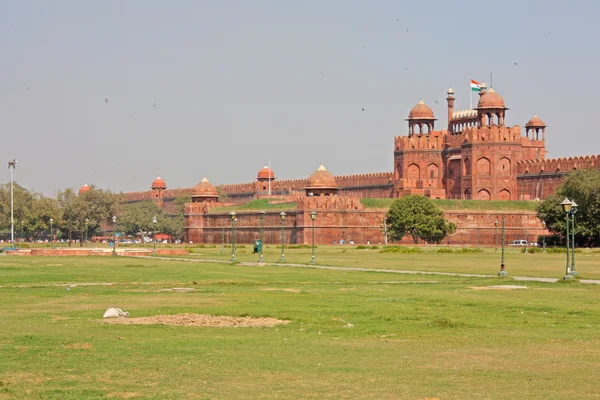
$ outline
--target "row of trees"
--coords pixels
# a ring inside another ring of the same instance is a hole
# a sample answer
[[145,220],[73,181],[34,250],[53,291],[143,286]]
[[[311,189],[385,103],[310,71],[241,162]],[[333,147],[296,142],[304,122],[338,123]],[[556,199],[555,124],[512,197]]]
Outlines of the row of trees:
[[[14,209],[15,237],[34,239],[49,237],[52,220],[53,236],[63,238],[84,240],[86,232],[88,237],[105,235],[103,229],[113,216],[117,216],[117,231],[128,235],[147,234],[155,231],[165,233],[175,238],[182,238],[184,231],[183,207],[185,202],[192,201],[189,197],[178,198],[175,202],[176,215],[168,215],[153,202],[147,201],[129,204],[123,204],[123,196],[117,195],[110,191],[91,186],[91,190],[80,195],[71,188],[58,192],[56,197],[46,197],[39,193],[31,192],[15,183],[14,188]],[[10,238],[10,184],[0,185],[0,237],[6,239]],[[154,215],[157,219],[157,224],[153,223]]]
[[564,179],[554,194],[538,205],[537,211],[538,217],[546,223],[548,229],[556,235],[563,238],[566,233],[566,219],[560,203],[566,197],[576,202],[578,206],[578,210],[576,214],[575,235],[575,241],[578,246],[600,246],[600,171],[595,169],[573,171]]
[[[576,202],[578,206],[575,228],[575,241],[578,246],[600,246],[600,170],[588,169],[573,172],[566,176],[555,193],[539,204],[537,208],[538,217],[545,223],[549,231],[553,233],[555,237],[564,239],[566,232],[566,218],[561,206],[561,201],[566,197]],[[416,244],[419,239],[439,242],[445,237],[455,232],[456,228],[455,224],[447,222],[442,211],[438,209],[432,201],[424,196],[408,195],[393,202],[386,216],[388,233],[389,237],[393,240],[399,240],[406,236],[411,236]]]

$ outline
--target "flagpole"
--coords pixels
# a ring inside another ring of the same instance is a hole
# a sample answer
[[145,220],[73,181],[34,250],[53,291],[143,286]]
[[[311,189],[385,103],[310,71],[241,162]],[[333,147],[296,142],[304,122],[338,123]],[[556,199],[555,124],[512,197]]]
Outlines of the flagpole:
[[268,182],[268,195],[271,196],[271,181],[270,177],[271,173],[271,159],[269,159],[269,165]]
[[472,96],[471,81],[470,84],[469,88],[470,104],[470,110],[474,109],[473,108],[472,100]]

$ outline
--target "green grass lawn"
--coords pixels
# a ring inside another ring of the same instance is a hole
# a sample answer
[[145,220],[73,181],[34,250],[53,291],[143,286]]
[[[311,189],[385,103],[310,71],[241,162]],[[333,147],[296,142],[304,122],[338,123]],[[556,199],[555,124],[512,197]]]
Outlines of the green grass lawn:
[[[441,210],[479,210],[502,211],[535,211],[538,203],[531,201],[489,201],[467,200],[435,199],[431,199]],[[384,209],[388,209],[395,199],[387,198],[362,198],[361,202],[365,208]]]
[[[529,289],[508,291],[486,290],[489,285],[515,283],[506,279],[481,279],[269,267],[253,267],[114,257],[0,257],[0,311],[4,321],[0,334],[0,399],[194,399],[201,398],[236,399],[353,399],[362,398],[385,399],[523,399],[598,398],[595,376],[600,368],[600,288],[595,285],[526,283]],[[208,328],[153,325],[106,325],[98,321],[109,305],[127,309],[133,317],[190,312],[234,316],[268,316],[292,321],[276,328]],[[64,287],[62,283],[114,283],[114,285]],[[195,288],[191,293],[161,291],[173,287]],[[352,257],[371,259],[357,251]]]
[[256,211],[263,210],[267,211],[282,210],[294,210],[298,207],[296,202],[292,202],[276,204],[270,204],[270,201],[278,199],[258,199],[249,202],[243,205],[236,206],[216,207],[210,209],[210,213],[218,213],[236,211]]
[[[439,247],[421,247],[421,253],[405,254],[381,253],[381,248],[367,250],[348,245],[340,246],[327,245],[316,248],[316,257],[319,264],[324,265],[385,269],[468,273],[496,275],[500,268],[501,248],[497,252],[492,248],[483,248],[483,253],[463,254],[436,253]],[[562,253],[545,253],[523,254],[521,248],[506,247],[505,264],[510,275],[540,277],[562,277],[565,273],[566,255]],[[600,279],[600,251],[582,250],[576,254],[576,265],[581,278]],[[230,260],[231,248],[226,248],[224,253],[219,255],[221,245],[214,247],[188,247],[192,252],[188,257],[210,260]],[[311,248],[297,248],[295,249],[284,249],[286,260],[291,263],[308,264],[311,258]],[[252,245],[245,245],[237,250],[236,256],[239,261],[258,261],[258,255],[252,253]],[[266,262],[278,262],[282,248],[274,245],[265,245],[264,255]]]

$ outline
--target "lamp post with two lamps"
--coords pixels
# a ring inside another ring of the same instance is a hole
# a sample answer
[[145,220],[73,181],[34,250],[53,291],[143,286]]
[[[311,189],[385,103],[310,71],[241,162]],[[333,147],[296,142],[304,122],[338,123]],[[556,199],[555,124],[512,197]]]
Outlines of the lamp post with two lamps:
[[575,215],[578,209],[578,205],[576,204],[574,200],[571,200],[571,210],[570,210],[572,226],[571,233],[572,237],[571,244],[572,249],[571,268],[571,274],[573,277],[577,277],[578,273],[576,269],[575,258]]
[[502,215],[501,224],[502,228],[501,245],[501,269],[499,273],[498,274],[499,277],[504,277],[508,276],[508,273],[505,268],[505,217],[506,216]]
[[116,255],[117,237],[117,225],[116,227],[117,217],[115,216],[112,217],[113,227],[113,237],[114,235],[113,242],[113,255],[117,256]]
[[50,225],[50,242],[52,245],[53,241],[53,227],[54,219],[52,218],[51,217],[49,221]]
[[236,215],[237,214],[233,211],[229,213],[231,219],[232,227],[232,239],[231,243],[232,247],[232,251],[231,255],[230,262],[234,262],[236,261],[235,250],[235,223],[237,220]]
[[88,238],[88,232],[89,218],[86,218],[84,222],[85,226],[85,245],[87,248]]
[[564,214],[565,212],[566,228],[566,272],[564,277],[563,275],[563,280],[571,280],[575,278],[571,275],[570,262],[569,251],[570,243],[569,226],[570,224],[569,217],[571,210],[572,204],[570,200],[566,196],[561,204]]
[[260,233],[259,258],[258,262],[260,263],[264,263],[264,259],[262,247],[263,247],[263,221],[265,216],[265,212],[266,211],[263,210],[259,211],[260,227]]
[[545,252],[546,252],[546,223],[543,219],[542,221],[542,225],[544,230],[542,237],[543,241],[542,251]]
[[315,229],[314,231],[315,224],[315,220],[317,216],[317,212],[313,210],[314,211],[311,211],[310,215],[312,222],[312,256],[310,261],[311,265],[316,263],[315,252]]
[[286,213],[282,211],[279,215],[280,215],[281,223],[281,256],[279,260],[279,262],[285,262],[286,260],[284,254],[284,222],[286,214]]
[[153,253],[156,254],[156,232],[157,216],[155,215],[152,220],[153,226]]

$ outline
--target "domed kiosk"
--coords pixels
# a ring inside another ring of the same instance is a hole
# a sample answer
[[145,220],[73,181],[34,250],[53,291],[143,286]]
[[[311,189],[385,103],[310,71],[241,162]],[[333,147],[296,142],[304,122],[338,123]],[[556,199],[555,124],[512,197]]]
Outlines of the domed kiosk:
[[410,110],[408,118],[405,120],[409,122],[409,135],[429,133],[433,131],[434,127],[434,123],[436,119],[433,112],[431,108],[424,103],[423,100],[421,100]]
[[91,189],[89,185],[88,184],[84,184],[79,190],[79,195],[83,195],[85,193],[89,192]]
[[167,188],[166,183],[161,177],[157,177],[152,183],[151,189],[154,190],[166,190]]
[[498,125],[503,126],[505,123],[505,111],[509,109],[505,105],[503,98],[491,88],[486,92],[483,86],[481,89],[480,96],[476,109],[478,113],[478,117],[481,126],[490,125]]
[[266,165],[258,172],[257,179],[260,182],[265,182],[271,180],[271,181],[276,179],[273,171]]
[[324,165],[320,165],[318,169],[308,178],[308,183],[305,188],[307,196],[335,196],[339,188],[335,179],[333,175],[325,169]]
[[217,202],[219,198],[219,195],[215,187],[210,183],[206,177],[204,177],[199,184],[198,184],[193,188],[191,197],[193,203],[200,202]]

